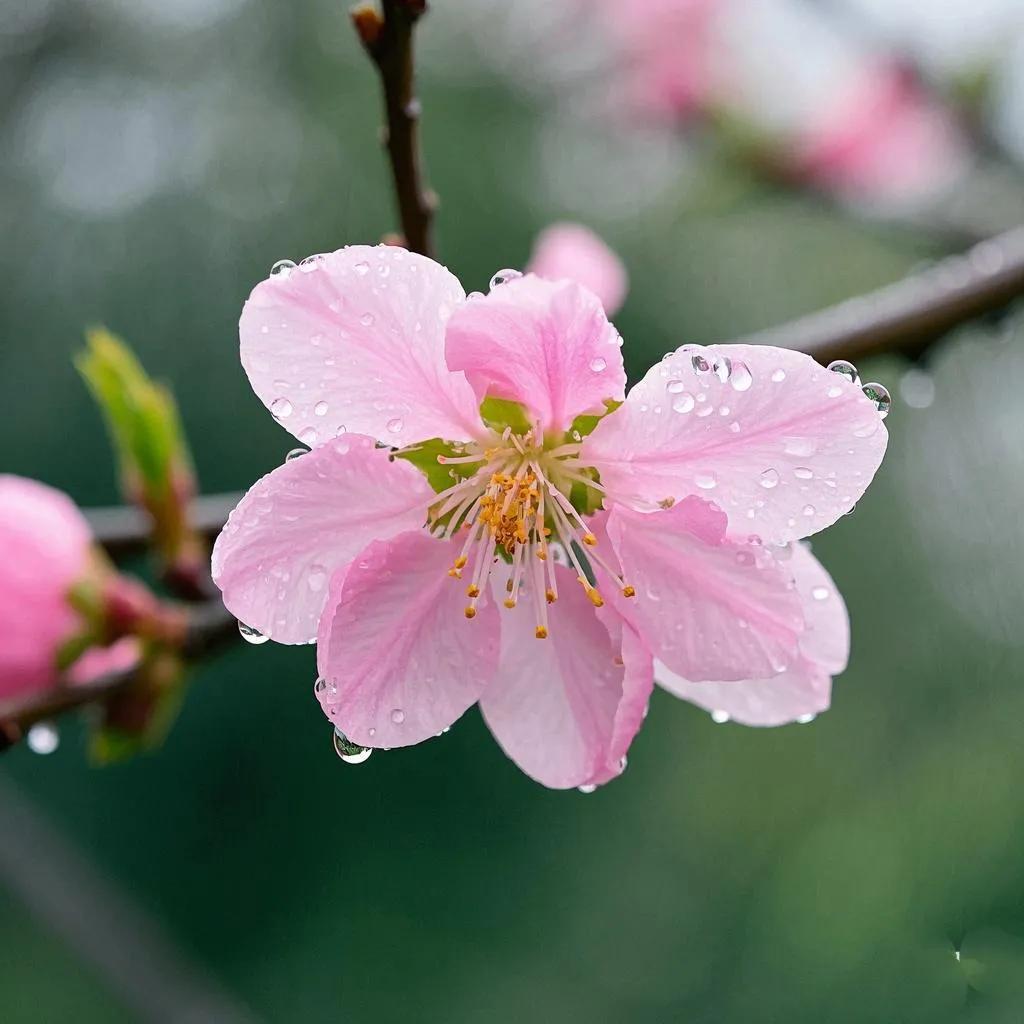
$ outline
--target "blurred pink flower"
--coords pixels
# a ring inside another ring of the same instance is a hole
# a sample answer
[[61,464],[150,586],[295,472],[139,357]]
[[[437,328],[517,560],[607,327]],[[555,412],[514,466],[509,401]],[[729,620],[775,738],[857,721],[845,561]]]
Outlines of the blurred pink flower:
[[823,529],[852,508],[880,464],[888,436],[875,407],[856,384],[792,350],[748,346],[681,347],[658,363],[626,394],[620,339],[595,296],[577,283],[527,275],[494,284],[489,295],[467,298],[457,280],[439,264],[397,248],[353,246],[274,275],[255,288],[240,317],[241,359],[255,391],[282,425],[313,449],[265,475],[242,499],[214,547],[213,573],[230,611],[281,643],[318,642],[319,697],[326,714],[349,739],[369,748],[415,744],[441,732],[475,702],[504,751],[528,774],[550,787],[593,786],[616,776],[647,708],[657,658],[671,688],[766,679],[765,701],[777,706],[760,720],[788,720],[807,700],[793,700],[791,690],[818,690],[846,658],[846,616],[837,595],[824,602],[802,582],[827,578],[804,550],[787,563],[777,547]]
[[573,280],[587,288],[600,299],[608,316],[613,316],[621,307],[628,289],[628,277],[623,263],[600,237],[583,225],[568,223],[556,223],[538,234],[526,271],[549,280]]
[[962,173],[968,158],[968,145],[949,112],[924,93],[910,73],[895,65],[871,65],[863,69],[850,88],[822,107],[794,145],[789,158],[796,175],[852,201],[898,203],[938,194]]
[[91,538],[88,524],[70,498],[45,484],[15,476],[0,475],[0,590],[0,699],[19,697],[50,688],[58,680],[57,650],[81,628],[81,619],[67,601],[72,587],[86,578],[89,569]]

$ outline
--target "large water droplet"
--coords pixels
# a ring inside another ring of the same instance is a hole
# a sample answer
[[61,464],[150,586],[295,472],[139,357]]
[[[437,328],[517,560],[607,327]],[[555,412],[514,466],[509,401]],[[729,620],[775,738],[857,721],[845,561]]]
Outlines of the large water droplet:
[[723,383],[729,380],[732,373],[732,362],[728,357],[720,356],[715,359],[712,368],[717,378]]
[[760,476],[759,481],[760,485],[766,489],[772,489],[778,485],[780,477],[777,471],[773,467],[763,471]]
[[326,680],[319,676],[315,681],[314,688],[314,693],[318,698],[326,689]]
[[290,462],[308,453],[308,448],[301,448],[290,449],[285,458],[285,462]]
[[360,764],[368,760],[374,748],[364,747],[351,741],[340,730],[334,729],[333,742],[335,752],[346,764]]
[[596,357],[590,361],[589,366],[591,370],[596,373],[602,372],[607,368],[607,363],[605,359],[601,357]]
[[703,355],[699,354],[696,354],[691,357],[691,364],[694,371],[702,374],[708,372],[711,368],[709,363]]
[[889,413],[892,403],[890,393],[884,385],[873,382],[864,385],[862,389],[864,394],[875,406],[881,418],[884,419]]
[[717,485],[717,477],[715,473],[711,471],[705,471],[696,474],[694,478],[697,487],[706,490],[714,489]]
[[736,360],[733,364],[731,379],[731,386],[738,392],[745,392],[750,388],[753,382],[753,376],[748,366],[744,363]]
[[828,366],[828,370],[838,374],[853,383],[860,385],[860,380],[859,373],[856,367],[850,362],[846,360],[834,360]]
[[34,753],[45,756],[54,753],[60,745],[60,738],[59,731],[52,722],[38,722],[27,731],[26,742],[30,750]]
[[675,399],[672,404],[673,411],[680,413],[688,413],[694,408],[695,402],[691,394],[684,392]]
[[287,259],[282,259],[274,263],[270,271],[270,276],[285,279],[288,277],[296,265],[294,261]]
[[711,711],[710,716],[713,722],[717,724],[723,724],[729,722],[731,717],[725,710],[715,710]]
[[508,268],[497,271],[491,278],[488,286],[492,290],[505,283],[521,278],[523,275],[520,271],[513,269]]
[[289,417],[293,411],[292,403],[286,398],[282,397],[278,397],[271,402],[270,409],[273,416],[278,419],[283,419]]
[[803,725],[813,722],[817,716],[812,713],[807,713],[801,715],[796,718],[796,722]]
[[256,629],[239,620],[238,625],[239,632],[243,639],[247,642],[254,645],[260,645],[267,642],[270,638]]
[[685,390],[685,384],[682,380],[676,379],[672,379],[667,382],[666,389],[670,394],[678,394]]

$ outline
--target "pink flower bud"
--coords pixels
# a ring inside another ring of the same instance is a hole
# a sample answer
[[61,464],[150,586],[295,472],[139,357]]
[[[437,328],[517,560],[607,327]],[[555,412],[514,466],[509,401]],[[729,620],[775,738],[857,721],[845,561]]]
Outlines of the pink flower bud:
[[71,589],[90,575],[91,537],[87,521],[68,496],[46,485],[13,475],[0,475],[0,700],[24,696],[53,686],[58,676],[58,654],[62,646],[83,628],[83,620],[68,601]]
[[601,238],[584,226],[571,223],[557,223],[547,228],[537,237],[527,270],[549,280],[571,280],[586,287],[599,298],[608,316],[614,315],[622,305],[628,289],[627,273],[620,259]]

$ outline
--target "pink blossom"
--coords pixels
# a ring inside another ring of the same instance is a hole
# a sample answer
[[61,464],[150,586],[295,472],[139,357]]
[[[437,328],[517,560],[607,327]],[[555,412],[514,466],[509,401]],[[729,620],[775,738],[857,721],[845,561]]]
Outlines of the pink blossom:
[[213,573],[230,611],[281,643],[318,643],[319,699],[330,720],[351,740],[368,748],[416,744],[444,730],[475,702],[505,752],[530,776],[551,787],[594,786],[615,777],[643,719],[657,668],[668,687],[706,706],[717,702],[689,686],[735,687],[737,696],[762,689],[767,710],[732,710],[739,720],[787,721],[809,704],[803,690],[821,691],[846,659],[847,625],[838,595],[823,603],[806,594],[828,578],[807,551],[779,547],[816,532],[851,510],[879,466],[888,438],[876,408],[856,384],[794,351],[754,346],[685,346],[669,354],[626,394],[620,339],[596,296],[575,282],[525,275],[468,298],[445,267],[397,248],[353,246],[310,261],[258,284],[241,313],[241,359],[254,389],[282,425],[313,449],[270,472],[244,496],[214,548]]
[[54,686],[58,676],[57,655],[63,643],[73,637],[81,626],[80,617],[67,602],[71,588],[86,577],[89,568],[91,535],[83,515],[66,495],[42,483],[11,475],[0,475],[0,624],[0,700],[25,696]]
[[933,195],[952,184],[965,167],[967,144],[949,112],[926,96],[912,75],[897,65],[871,65],[864,67],[846,89],[822,107],[795,142],[790,160],[797,175],[850,200],[896,203]]
[[537,238],[527,267],[527,271],[550,280],[573,280],[587,288],[600,299],[608,316],[613,316],[621,307],[628,289],[627,273],[622,262],[600,237],[582,225],[570,223],[558,223],[546,228]]

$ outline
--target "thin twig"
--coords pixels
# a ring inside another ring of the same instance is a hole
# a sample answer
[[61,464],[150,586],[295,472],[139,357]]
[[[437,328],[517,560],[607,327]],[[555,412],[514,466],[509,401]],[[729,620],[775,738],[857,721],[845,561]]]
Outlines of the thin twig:
[[[35,724],[109,698],[131,687],[136,679],[136,670],[131,669],[105,675],[87,683],[62,685],[18,703],[0,706],[0,753],[18,743]],[[188,606],[186,636],[182,651],[185,657],[193,660],[204,656],[223,644],[226,639],[237,636],[237,622],[218,598]]]
[[385,105],[386,125],[383,138],[388,154],[405,245],[410,250],[433,258],[432,225],[437,196],[424,185],[419,142],[420,103],[415,94],[415,82],[413,38],[415,25],[426,9],[426,0],[382,0],[382,15],[369,6],[358,7],[352,13],[353,22],[366,51],[377,68],[380,76]]
[[999,309],[1024,294],[1024,228],[1017,228],[973,246],[966,254],[950,257],[901,281],[774,328],[736,339],[739,343],[775,345],[804,351],[824,363],[837,358],[852,359],[889,352],[917,353],[951,329],[982,314]]

